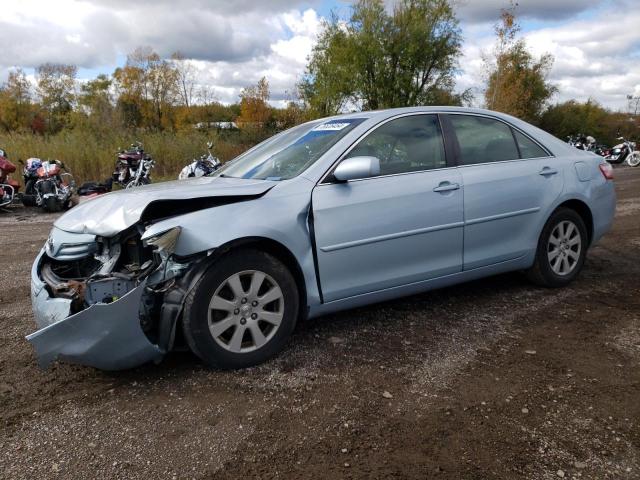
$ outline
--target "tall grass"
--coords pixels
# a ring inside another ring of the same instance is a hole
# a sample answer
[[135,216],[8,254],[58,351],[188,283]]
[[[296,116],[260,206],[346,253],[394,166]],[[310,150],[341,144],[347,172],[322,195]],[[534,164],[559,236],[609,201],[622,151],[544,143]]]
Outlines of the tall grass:
[[[21,170],[18,160],[34,157],[44,159],[55,159],[63,161],[69,172],[73,174],[78,185],[85,181],[102,181],[109,177],[113,171],[117,153],[136,141],[142,141],[145,150],[156,160],[156,168],[151,172],[153,181],[176,179],[181,169],[194,158],[206,153],[206,144],[209,140],[214,142],[213,154],[224,161],[230,160],[250,147],[257,141],[254,137],[249,137],[239,132],[202,132],[198,131],[178,132],[161,132],[130,134],[123,132],[95,133],[82,130],[67,130],[56,135],[48,136],[35,135],[28,133],[0,133],[0,147],[9,154],[9,159]],[[19,180],[19,175],[14,173],[14,179]]]

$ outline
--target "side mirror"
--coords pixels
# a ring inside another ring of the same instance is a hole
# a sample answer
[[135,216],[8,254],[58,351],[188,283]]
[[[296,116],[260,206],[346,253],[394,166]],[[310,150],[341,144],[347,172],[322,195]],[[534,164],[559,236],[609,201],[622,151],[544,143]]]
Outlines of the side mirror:
[[359,156],[345,159],[336,167],[333,174],[334,178],[340,182],[345,182],[350,180],[366,178],[377,176],[380,174],[380,161],[378,158],[370,156]]

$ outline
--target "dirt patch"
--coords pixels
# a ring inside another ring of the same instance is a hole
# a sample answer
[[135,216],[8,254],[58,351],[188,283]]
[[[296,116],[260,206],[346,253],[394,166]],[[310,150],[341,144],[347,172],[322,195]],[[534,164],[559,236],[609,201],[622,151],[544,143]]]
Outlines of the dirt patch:
[[0,258],[5,272],[0,278],[0,406],[0,470],[2,478],[318,478],[426,478],[475,479],[640,478],[640,284],[640,221],[640,169],[618,168],[615,176],[620,203],[613,231],[591,250],[582,276],[569,288],[558,290],[535,289],[520,274],[509,274],[318,319],[300,327],[284,353],[270,363],[240,372],[207,371],[190,353],[173,353],[161,364],[113,374],[60,363],[43,373],[23,337],[34,329],[29,302],[29,269],[56,216],[18,208],[0,215]]

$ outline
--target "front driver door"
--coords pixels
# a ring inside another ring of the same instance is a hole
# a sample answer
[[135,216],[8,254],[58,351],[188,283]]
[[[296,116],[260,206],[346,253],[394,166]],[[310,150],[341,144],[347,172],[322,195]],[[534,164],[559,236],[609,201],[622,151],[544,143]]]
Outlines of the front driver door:
[[358,143],[344,158],[367,155],[380,159],[380,176],[339,183],[326,180],[314,189],[312,203],[320,282],[325,302],[336,300],[460,272],[462,268],[463,226],[463,201],[461,177],[457,169],[448,167],[438,116],[433,114],[400,117],[384,123]]

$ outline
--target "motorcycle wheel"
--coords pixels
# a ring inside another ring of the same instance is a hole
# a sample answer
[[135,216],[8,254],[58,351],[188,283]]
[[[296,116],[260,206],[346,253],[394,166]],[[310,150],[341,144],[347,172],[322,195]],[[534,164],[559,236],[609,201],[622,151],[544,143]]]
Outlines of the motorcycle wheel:
[[131,180],[130,182],[126,184],[125,189],[128,189],[140,186],[147,185],[151,183],[150,179],[147,177],[142,177],[136,182],[135,180]]
[[57,198],[52,196],[45,199],[43,204],[43,208],[45,212],[54,213],[60,211],[60,204]]
[[40,185],[41,194],[43,198],[42,207],[44,211],[49,212],[58,212],[60,209],[60,203],[54,194],[45,198],[44,198],[46,194],[53,193],[54,189],[50,181],[43,181]]
[[35,180],[30,180],[26,182],[24,195],[23,193],[22,198],[22,202],[25,207],[32,207],[36,206],[36,196],[34,188]]
[[640,165],[640,153],[636,152],[628,156],[626,161],[628,165],[632,167],[636,167]]

